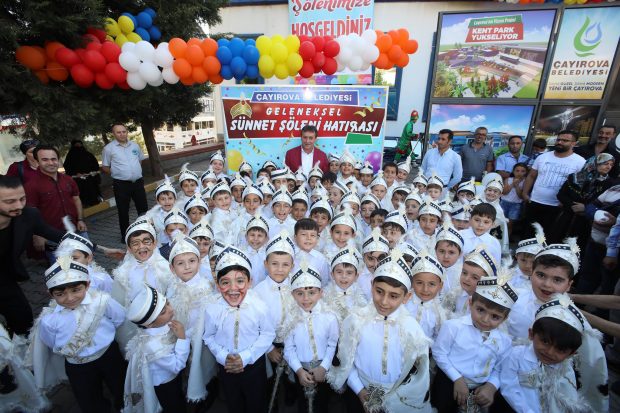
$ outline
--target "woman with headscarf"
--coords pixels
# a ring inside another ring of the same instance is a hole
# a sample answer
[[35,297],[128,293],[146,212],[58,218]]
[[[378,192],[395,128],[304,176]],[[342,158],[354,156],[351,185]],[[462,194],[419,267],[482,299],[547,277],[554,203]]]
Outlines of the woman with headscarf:
[[34,157],[33,153],[35,148],[39,143],[39,141],[35,139],[29,139],[22,142],[19,146],[20,151],[25,155],[25,159],[21,161],[13,162],[9,167],[6,173],[6,176],[12,176],[19,177],[24,185],[30,179],[37,174],[38,164]]
[[81,140],[76,139],[71,142],[71,147],[63,163],[66,174],[71,176],[76,182],[78,186],[82,203],[85,207],[98,204],[101,200],[99,187],[101,180],[99,173],[99,164],[95,156],[86,150]]

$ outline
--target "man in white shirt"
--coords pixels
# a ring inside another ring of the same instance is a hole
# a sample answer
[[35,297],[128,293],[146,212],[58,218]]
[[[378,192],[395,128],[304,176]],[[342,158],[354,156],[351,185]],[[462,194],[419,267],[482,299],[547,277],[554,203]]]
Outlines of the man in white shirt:
[[455,151],[451,149],[451,145],[453,137],[453,132],[448,129],[442,129],[439,132],[436,142],[436,147],[428,150],[423,159],[422,164],[422,168],[425,176],[429,177],[433,175],[433,171],[446,184],[448,189],[456,186],[461,181],[463,174],[463,170],[460,156]]
[[560,241],[557,234],[553,227],[556,219],[561,214],[561,207],[557,197],[558,192],[566,180],[569,174],[579,172],[585,164],[585,159],[573,152],[573,148],[577,143],[578,136],[576,132],[569,130],[565,130],[558,133],[554,150],[541,154],[535,161],[524,183],[522,194],[523,200],[526,204],[525,217],[528,222],[539,222],[543,227],[548,243],[555,243]]

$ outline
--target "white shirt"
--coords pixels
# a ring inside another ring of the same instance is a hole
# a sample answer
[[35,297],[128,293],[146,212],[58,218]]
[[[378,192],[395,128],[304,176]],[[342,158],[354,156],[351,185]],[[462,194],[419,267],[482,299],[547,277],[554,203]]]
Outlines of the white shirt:
[[336,314],[340,321],[342,321],[352,312],[356,311],[356,309],[366,306],[368,302],[362,290],[356,282],[355,282],[345,290],[339,287],[335,282],[331,282],[324,290],[323,297],[324,303]]
[[90,288],[92,288],[103,292],[110,293],[112,289],[113,280],[108,273],[99,266],[95,266],[92,264],[87,266],[90,280]]
[[519,296],[527,291],[532,291],[531,282],[530,278],[523,273],[517,265],[514,269],[513,275],[510,281],[511,287],[516,290],[522,290],[518,294]]
[[471,315],[467,315],[460,318],[449,320],[444,323],[432,347],[432,354],[437,364],[450,380],[455,381],[461,377],[472,383],[481,384],[489,382],[499,389],[500,385],[499,378],[499,365],[510,349],[512,344],[509,336],[497,329],[491,330],[487,339],[483,339],[483,333],[473,325]]
[[[68,343],[75,333],[78,326],[79,321],[76,316],[78,312],[64,307],[58,304],[50,314],[42,316],[39,326],[39,335],[43,343],[56,353],[59,353],[60,349]],[[103,315],[98,325],[90,343],[85,346],[77,355],[80,357],[87,357],[92,356],[105,349],[111,344],[114,339],[117,327],[121,325],[125,319],[125,309],[117,302],[113,299],[109,298]],[[87,292],[83,300],[78,306],[88,308],[94,305],[93,298],[90,292]]]
[[434,251],[436,242],[436,230],[434,234],[430,235],[425,234],[422,229],[418,226],[414,226],[409,232],[405,234],[405,239],[413,245],[417,249],[421,252],[424,250],[430,251]]
[[529,290],[523,290],[519,292],[517,301],[514,304],[506,321],[509,333],[513,339],[523,341],[528,339],[529,335],[529,328],[531,328],[535,320],[535,314],[539,307],[545,303],[537,299],[531,287]]
[[294,263],[293,274],[298,270],[303,259],[312,267],[318,271],[321,278],[322,289],[331,282],[331,267],[324,255],[320,252],[314,249],[309,252],[302,250],[298,247],[295,257]]
[[268,218],[269,232],[269,238],[270,240],[279,235],[282,230],[286,230],[291,238],[294,234],[294,227],[296,222],[289,214],[285,220],[281,221],[275,216]]
[[[167,260],[160,255],[159,251],[155,250],[150,258],[144,262],[138,262],[132,256],[119,267],[115,273],[115,283],[120,282],[122,277],[123,287],[128,288],[124,297],[120,297],[113,293],[113,297],[118,301],[127,305],[142,291],[144,282],[164,294],[165,294],[170,284],[174,279]],[[167,270],[162,272],[163,269]]]
[[428,338],[432,340],[436,337],[445,318],[445,310],[442,308],[438,296],[428,301],[424,302],[414,293],[413,296],[406,302],[405,307],[416,320]]
[[206,304],[208,302],[216,299],[215,292],[211,283],[197,273],[189,280],[185,282],[177,278],[170,288],[167,296],[175,311],[175,318],[183,323],[188,337],[193,336],[195,329]]
[[208,255],[201,259],[200,263],[199,272],[199,276],[207,280],[211,283],[212,288],[215,288],[215,283],[211,269],[210,262]]
[[276,283],[271,277],[267,276],[266,278],[253,288],[254,293],[267,305],[267,312],[272,324],[276,331],[276,342],[283,342],[285,337],[281,336],[283,326],[288,319],[291,310],[295,304],[292,297],[289,277],[280,283]]
[[495,261],[495,264],[498,269],[501,262],[501,247],[499,241],[487,232],[479,236],[475,234],[472,228],[468,228],[459,232],[464,239],[464,243],[462,259],[470,252],[474,250],[478,245],[483,245],[485,250],[488,252]]
[[[190,338],[180,339],[177,338],[172,353],[162,357],[149,361],[148,367],[151,374],[152,386],[156,386],[167,383],[174,379],[178,374],[186,365],[190,350]],[[163,335],[171,334],[169,325],[156,328],[148,328],[143,330],[144,334],[149,337],[158,338]],[[154,353],[160,345],[158,339],[144,344],[149,347],[150,353]]]
[[116,139],[106,145],[103,150],[102,157],[102,166],[110,168],[112,178],[117,180],[134,181],[142,178],[142,168],[140,163],[145,157],[141,149],[136,142],[130,141],[124,144],[120,144]]
[[365,265],[363,269],[356,282],[363,292],[369,302],[372,298],[372,282],[374,278],[374,274],[371,273]]
[[585,163],[585,159],[574,153],[567,157],[561,158],[556,156],[554,151],[550,151],[538,156],[532,165],[532,169],[537,170],[538,174],[531,193],[531,200],[541,204],[553,206],[561,205],[557,198],[557,194],[569,175],[580,171]]
[[301,160],[302,164],[301,165],[303,173],[307,176],[308,176],[313,167],[313,160],[314,150],[308,154],[301,147],[300,152],[301,150]]
[[[219,364],[224,365],[228,354],[240,354],[244,367],[250,364],[254,364],[270,348],[275,337],[275,330],[268,313],[266,305],[255,294],[253,290],[248,290],[246,295],[241,305],[237,307],[232,307],[221,297],[214,303],[207,304],[205,319],[205,329],[203,340]],[[238,333],[235,340],[235,324],[238,324]]]
[[251,278],[252,286],[255,287],[267,277],[267,272],[265,266],[265,261],[266,257],[265,250],[265,245],[258,250],[254,250],[251,246],[247,245],[244,250],[245,253],[250,261],[252,267],[251,272]]
[[460,156],[453,150],[449,147],[442,155],[437,148],[431,148],[424,156],[421,167],[425,176],[430,177],[435,172],[438,177],[442,180],[447,187],[452,187],[460,182],[462,178],[463,172],[462,164]]
[[442,289],[441,294],[444,295],[454,288],[460,286],[460,278],[462,270],[462,263],[459,258],[457,262],[450,267],[447,268],[443,267],[444,273],[444,281]]
[[156,205],[148,211],[147,210],[146,216],[152,219],[154,227],[156,231],[157,245],[158,248],[165,244],[171,241],[165,231],[164,218],[171,211],[165,211],[160,205]]
[[[320,300],[311,311],[307,312],[299,308],[296,310],[303,314],[303,318],[298,322],[285,340],[284,357],[291,369],[295,372],[301,368],[303,363],[321,360],[321,366],[327,371],[331,367],[339,336],[339,331],[337,319],[333,313],[324,311]],[[312,339],[310,336],[310,318],[312,321]],[[316,354],[313,352],[316,348]]]

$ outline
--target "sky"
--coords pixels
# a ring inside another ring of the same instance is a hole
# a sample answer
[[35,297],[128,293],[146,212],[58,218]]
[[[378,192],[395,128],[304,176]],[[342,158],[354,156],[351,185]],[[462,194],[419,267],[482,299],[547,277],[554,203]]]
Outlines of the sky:
[[503,132],[523,136],[527,135],[534,107],[530,106],[486,105],[447,105],[433,104],[431,115],[430,133],[437,133],[440,129],[463,130],[474,131],[476,127],[483,126],[487,127],[490,132]]

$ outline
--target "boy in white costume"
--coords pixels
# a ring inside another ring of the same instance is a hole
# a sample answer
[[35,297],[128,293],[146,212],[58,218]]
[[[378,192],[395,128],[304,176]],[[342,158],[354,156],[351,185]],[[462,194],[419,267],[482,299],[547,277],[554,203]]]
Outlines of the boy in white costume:
[[372,282],[378,263],[384,259],[389,252],[389,241],[381,235],[381,232],[377,226],[372,232],[364,241],[362,245],[362,253],[364,264],[364,266],[357,281],[368,301],[372,299]]
[[462,269],[462,262],[461,258],[464,244],[464,240],[460,234],[452,224],[451,221],[446,219],[442,225],[436,236],[436,241],[434,250],[435,255],[442,266],[444,274],[444,279],[443,283],[442,294],[445,294],[454,288],[459,287],[459,281]]
[[255,287],[266,278],[266,270],[265,266],[266,254],[266,245],[268,241],[269,226],[267,220],[258,213],[247,223],[245,230],[245,248],[241,248],[251,262],[252,268],[251,274],[252,284]]
[[95,249],[94,244],[88,239],[73,232],[67,232],[63,236],[59,245],[55,252],[56,256],[70,255],[72,259],[88,267],[90,282],[89,288],[109,293],[111,292],[113,280],[107,272],[95,262],[93,256]]
[[169,177],[166,174],[164,181],[156,187],[155,193],[157,204],[146,213],[146,216],[151,219],[156,231],[157,245],[158,247],[170,241],[169,240],[165,231],[164,218],[171,210],[175,206],[176,200],[176,192]]
[[273,217],[268,220],[270,232],[269,233],[269,239],[271,239],[278,235],[282,230],[286,230],[290,234],[294,234],[294,226],[296,221],[290,216],[290,213],[292,205],[292,198],[285,185],[284,185],[274,193],[272,201],[272,207]]
[[535,229],[535,237],[533,238],[522,240],[519,242],[515,251],[516,263],[514,270],[514,274],[512,279],[512,283],[515,288],[526,291],[531,291],[531,279],[533,268],[533,263],[536,255],[546,247],[545,237],[543,229],[541,225],[537,223],[533,223],[532,225]]

